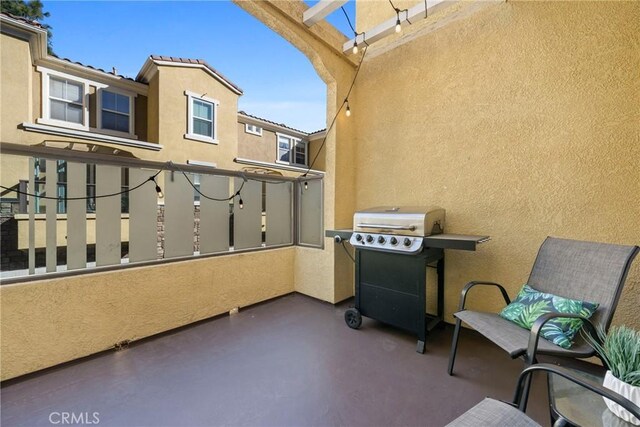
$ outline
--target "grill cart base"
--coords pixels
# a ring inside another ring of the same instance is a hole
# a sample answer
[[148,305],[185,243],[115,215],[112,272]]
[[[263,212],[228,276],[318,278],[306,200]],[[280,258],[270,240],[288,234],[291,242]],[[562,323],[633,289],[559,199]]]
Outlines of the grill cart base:
[[[362,315],[405,330],[417,335],[417,352],[424,353],[426,334],[444,322],[444,268],[445,264],[444,249],[475,251],[477,245],[489,240],[489,236],[476,236],[445,234],[423,237],[423,246],[418,253],[411,254],[373,249],[365,245],[355,245],[355,307],[348,309],[345,313],[345,321],[350,328],[357,329],[362,325]],[[427,268],[435,268],[437,273],[437,290],[436,313],[426,313],[426,302]],[[353,233],[353,230],[327,230],[325,236],[334,238],[337,242],[348,241]]]
[[[417,349],[418,353],[424,353],[426,334],[443,321],[444,305],[444,250],[434,248],[425,248],[419,254],[411,256],[368,250],[356,249],[355,310],[360,315],[369,317],[416,334],[418,338]],[[426,268],[434,262],[437,270],[437,311],[434,315],[426,313]],[[360,322],[350,322],[345,315],[348,325],[352,328]],[[359,317],[354,314],[353,318]]]

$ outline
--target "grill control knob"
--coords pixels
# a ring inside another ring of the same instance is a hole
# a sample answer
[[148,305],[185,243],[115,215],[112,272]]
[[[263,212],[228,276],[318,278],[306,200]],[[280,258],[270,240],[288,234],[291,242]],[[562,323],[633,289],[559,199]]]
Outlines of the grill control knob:
[[369,235],[367,235],[366,240],[368,243],[372,243],[374,239],[373,236]]
[[404,246],[407,247],[411,246],[412,242],[413,241],[409,238],[404,238],[403,243]]
[[391,237],[390,242],[394,246],[398,244],[398,242],[397,238],[393,237]]
[[379,236],[377,240],[377,241],[379,244],[383,244],[387,241],[386,240],[383,236]]
[[356,234],[355,238],[358,242],[362,241],[362,235],[358,234]]

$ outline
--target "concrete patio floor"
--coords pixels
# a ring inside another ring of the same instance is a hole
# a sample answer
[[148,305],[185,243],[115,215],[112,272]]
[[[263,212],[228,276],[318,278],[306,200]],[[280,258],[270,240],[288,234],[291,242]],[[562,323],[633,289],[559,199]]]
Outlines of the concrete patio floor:
[[[415,353],[415,337],[369,319],[364,319],[360,330],[351,330],[344,323],[343,314],[349,302],[334,306],[295,293],[239,311],[237,315],[219,317],[136,343],[121,351],[104,353],[5,383],[1,389],[3,426],[50,426],[50,414],[58,421],[62,412],[84,414],[90,421],[95,411],[102,426],[442,426],[487,396],[510,401],[517,376],[523,367],[522,360],[511,360],[507,354],[474,332],[466,330],[462,333],[455,377],[445,374],[452,331],[450,326],[435,331],[428,337],[426,354]],[[539,376],[534,382],[528,413],[541,424],[548,424],[546,380]]]

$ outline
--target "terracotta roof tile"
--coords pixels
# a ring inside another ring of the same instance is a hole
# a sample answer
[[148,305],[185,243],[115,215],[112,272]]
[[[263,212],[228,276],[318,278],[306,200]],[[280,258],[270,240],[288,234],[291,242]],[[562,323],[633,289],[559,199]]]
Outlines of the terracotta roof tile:
[[284,128],[294,131],[301,134],[310,135],[308,132],[294,128],[293,128],[282,123],[275,122],[264,118],[249,114],[242,110],[238,112],[238,113],[251,118],[255,119],[275,125]]
[[119,74],[116,74],[112,72],[107,71],[103,69],[95,67],[91,65],[87,65],[77,61],[74,61],[68,58],[61,58],[55,55],[51,55],[61,60],[67,62],[81,66],[87,68],[107,74],[121,78],[126,80],[135,81],[133,78]]
[[36,21],[30,20],[24,17],[19,16],[15,15],[5,12],[1,12],[0,14],[16,20],[18,20],[29,25],[39,28],[44,28],[44,26],[38,22]]
[[200,59],[185,58],[168,56],[158,55],[151,55],[151,59],[155,60],[171,62],[179,63],[203,65],[215,74],[217,75],[229,85],[238,91],[238,92],[243,93],[242,89],[227,78],[204,60]]

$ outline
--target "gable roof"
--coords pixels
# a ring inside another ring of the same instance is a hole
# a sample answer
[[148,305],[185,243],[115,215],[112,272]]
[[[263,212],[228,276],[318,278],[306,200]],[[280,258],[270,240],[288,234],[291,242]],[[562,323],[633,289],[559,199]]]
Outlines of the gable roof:
[[256,120],[265,124],[272,125],[276,127],[288,130],[307,136],[309,133],[305,131],[290,127],[282,123],[278,123],[270,120],[253,115],[247,113],[241,110],[242,111],[238,111],[238,115],[245,116],[246,118],[250,118]]
[[243,95],[243,90],[219,72],[204,60],[200,59],[195,59],[157,55],[151,55],[147,60],[141,69],[136,78],[137,81],[148,81],[150,68],[151,64],[162,65],[176,66],[195,67],[203,69],[238,95]]

